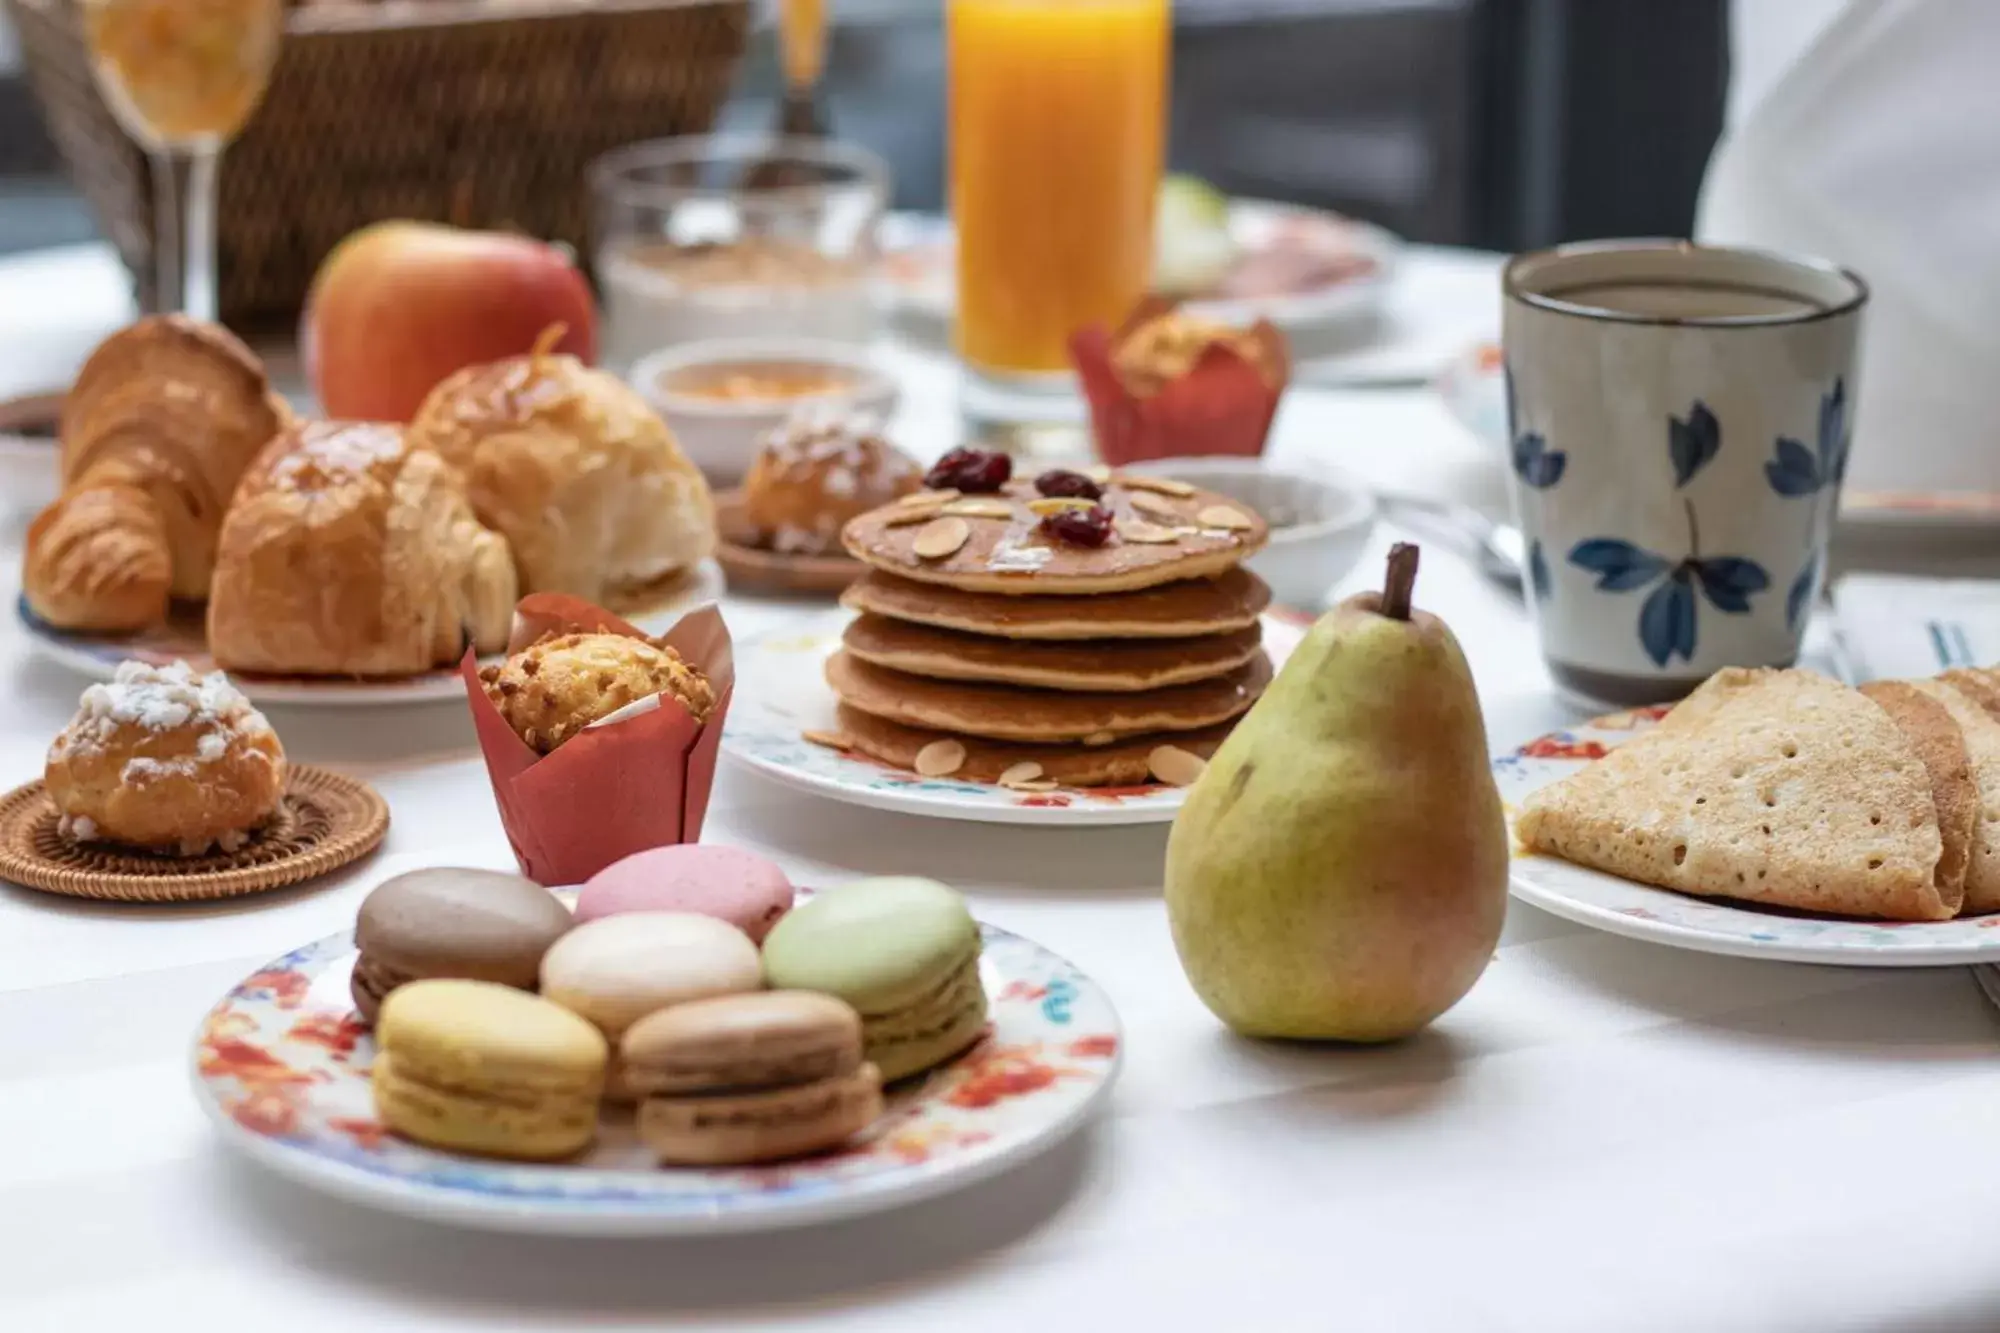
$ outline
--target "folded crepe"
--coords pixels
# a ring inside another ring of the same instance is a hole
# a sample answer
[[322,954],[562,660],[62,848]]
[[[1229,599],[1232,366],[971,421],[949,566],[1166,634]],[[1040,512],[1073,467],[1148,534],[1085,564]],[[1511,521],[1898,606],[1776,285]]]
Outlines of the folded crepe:
[[1805,670],[1728,669],[1710,678],[1654,729],[1525,801],[1515,824],[1526,847],[1620,876],[1691,894],[1749,900],[1817,913],[1916,921],[1948,920],[1962,907],[1980,802],[1966,736],[1945,702],[1907,683],[1883,682],[1860,691]]
[[2000,673],[1953,671],[1939,679],[1913,681],[1909,684],[1943,704],[1964,736],[1979,797],[1960,915],[1971,916],[2000,911]]

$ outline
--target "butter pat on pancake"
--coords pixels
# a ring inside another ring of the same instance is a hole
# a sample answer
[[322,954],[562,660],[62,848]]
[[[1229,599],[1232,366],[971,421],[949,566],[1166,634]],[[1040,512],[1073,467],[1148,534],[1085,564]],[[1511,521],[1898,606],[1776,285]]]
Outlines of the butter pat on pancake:
[[1005,686],[929,680],[867,664],[842,651],[827,659],[826,680],[842,702],[864,712],[906,725],[994,739],[1041,743],[1072,741],[1094,746],[1145,733],[1195,730],[1233,719],[1249,709],[1270,683],[1270,661],[1260,650],[1245,667],[1213,680],[1136,693],[1062,693]]
[[842,640],[847,651],[863,662],[928,678],[994,683],[1055,690],[1134,692],[1210,679],[1243,667],[1259,651],[1262,637],[1260,627],[1185,640],[1087,640],[1047,643],[1014,642],[897,621],[865,614],[849,624]]
[[1811,672],[1727,669],[1710,678],[1659,725],[1573,775],[1527,797],[1515,824],[1524,845],[1594,869],[1691,894],[1742,899],[1814,912],[1897,920],[1936,921],[1956,915],[1964,886],[1938,874],[1946,855],[1930,768],[1890,713],[1861,692]]
[[848,609],[912,623],[1011,640],[1146,639],[1179,638],[1236,632],[1254,626],[1270,603],[1270,589],[1254,574],[1239,567],[1214,578],[1179,581],[1137,591],[1088,598],[965,592],[870,571],[848,587],[840,600]]

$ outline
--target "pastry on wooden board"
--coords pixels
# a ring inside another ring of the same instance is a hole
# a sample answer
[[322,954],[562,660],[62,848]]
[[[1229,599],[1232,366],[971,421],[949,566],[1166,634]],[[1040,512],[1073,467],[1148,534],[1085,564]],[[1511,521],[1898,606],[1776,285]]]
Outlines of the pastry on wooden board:
[[1990,703],[1978,696],[1993,673],[1951,673],[1935,682],[1877,682],[1855,689],[1805,670],[1731,669],[1715,674],[1652,730],[1526,799],[1516,821],[1517,835],[1526,847],[1634,880],[1697,895],[1739,899],[1818,913],[1932,922],[2000,905],[2000,690]]
[[757,546],[783,554],[804,555],[841,554],[841,530],[848,521],[921,488],[923,469],[864,423],[837,416],[804,413],[767,435],[743,485],[743,516],[755,531]]
[[401,427],[375,423],[307,422],[275,438],[245,475],[223,527],[207,621],[210,652],[226,669],[275,674],[368,677],[409,675],[457,663],[469,644],[484,652],[500,652],[506,644],[516,597],[515,570],[504,539],[477,522],[459,474],[435,454],[411,446]]
[[659,416],[617,377],[545,348],[528,355],[463,370],[437,385],[407,428],[412,447],[433,450],[463,472],[478,519],[504,536],[513,552],[521,593],[565,592],[614,610],[644,608],[712,552],[717,541],[714,505],[707,484]]
[[119,665],[114,679],[85,689],[76,715],[54,741],[45,760],[44,781],[65,836],[78,842],[103,842],[179,855],[200,856],[215,846],[232,853],[276,813],[286,788],[287,764],[283,748],[262,714],[219,672],[197,675],[181,662],[159,667],[129,660]]
[[222,328],[175,315],[146,317],[105,339],[88,359],[64,402],[60,427],[63,495],[31,525],[24,552],[23,590],[35,615],[62,629],[110,633],[142,630],[165,619],[170,598],[198,600],[208,595],[224,513],[246,466],[291,416],[283,401],[272,391],[260,362],[241,342]]

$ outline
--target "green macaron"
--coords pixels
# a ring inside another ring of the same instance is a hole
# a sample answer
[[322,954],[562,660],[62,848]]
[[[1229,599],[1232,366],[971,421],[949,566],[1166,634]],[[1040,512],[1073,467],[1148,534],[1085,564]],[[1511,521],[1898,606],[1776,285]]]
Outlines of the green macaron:
[[884,1082],[908,1077],[948,1060],[976,1042],[985,1025],[987,1002],[979,977],[980,933],[961,896],[940,882],[916,877],[885,877],[859,881],[812,896],[781,919],[762,945],[766,980],[773,988],[818,991],[846,1000],[862,1017],[866,1058],[880,1069]]

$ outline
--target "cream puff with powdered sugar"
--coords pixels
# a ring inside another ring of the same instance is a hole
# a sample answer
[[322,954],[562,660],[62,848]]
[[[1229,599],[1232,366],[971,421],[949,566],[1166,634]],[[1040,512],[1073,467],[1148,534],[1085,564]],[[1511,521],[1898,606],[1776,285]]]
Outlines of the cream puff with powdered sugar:
[[220,671],[201,676],[179,661],[159,668],[136,660],[121,663],[112,682],[91,685],[83,694],[77,714],[53,742],[45,763],[45,785],[60,814],[62,834],[76,841],[110,843],[181,856],[235,852],[278,811],[288,775],[283,747],[266,720]]

